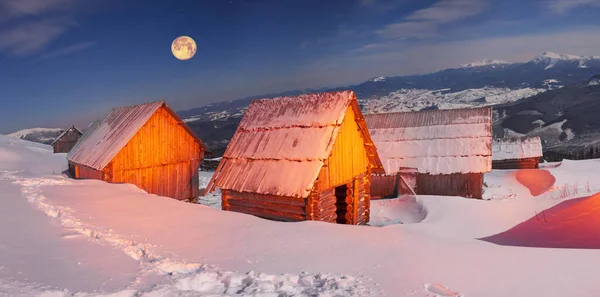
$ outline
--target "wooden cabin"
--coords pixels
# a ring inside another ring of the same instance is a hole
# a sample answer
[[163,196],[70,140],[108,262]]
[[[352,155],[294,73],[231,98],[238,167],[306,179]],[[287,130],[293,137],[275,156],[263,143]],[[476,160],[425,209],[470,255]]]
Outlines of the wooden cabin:
[[460,196],[474,198],[482,198],[483,186],[483,173],[491,171],[492,151],[492,119],[490,107],[457,109],[447,110],[428,110],[416,112],[405,112],[365,115],[371,137],[375,144],[385,169],[385,174],[393,176],[402,168],[416,168],[416,194],[427,195]]
[[539,162],[543,155],[542,150],[542,145],[540,137],[527,137],[523,138],[501,139],[493,140],[492,149],[492,169],[537,169],[539,166]]
[[383,168],[369,134],[355,95],[352,91],[337,92],[308,94],[295,97],[255,100],[249,106],[226,150],[218,167],[207,187],[207,192],[212,192],[217,186],[222,191],[222,210],[234,211],[280,221],[293,221],[314,220],[344,224],[367,224],[370,214],[370,173],[383,173]]
[[72,149],[83,134],[83,133],[74,126],[71,127],[61,132],[55,139],[51,144],[53,148],[54,153],[68,153]]
[[181,200],[189,200],[199,196],[199,183],[198,170],[205,151],[205,146],[200,140],[169,106],[164,101],[160,101],[113,109],[103,120],[97,121],[93,124],[67,156],[70,170],[76,179],[97,179],[112,183],[128,183],[133,184],[149,193]]

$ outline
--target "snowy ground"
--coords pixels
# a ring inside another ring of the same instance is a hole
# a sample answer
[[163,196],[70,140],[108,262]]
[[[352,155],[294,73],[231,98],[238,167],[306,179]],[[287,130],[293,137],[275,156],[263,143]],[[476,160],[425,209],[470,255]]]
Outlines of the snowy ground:
[[[148,194],[130,185],[112,185],[97,181],[68,179],[60,173],[65,169],[64,154],[52,154],[49,147],[0,136],[0,277],[0,295],[21,296],[271,296],[483,296],[491,297],[560,296],[600,296],[596,273],[600,263],[600,241],[596,239],[600,229],[596,207],[600,207],[600,198],[570,199],[600,190],[600,161],[596,160],[550,164],[541,171],[496,171],[486,176],[485,200],[432,196],[406,197],[372,202],[372,226],[349,226],[315,222],[285,223],[269,221],[246,215],[218,210],[218,194],[206,199],[213,207],[181,202]],[[201,172],[201,179],[209,176]]]

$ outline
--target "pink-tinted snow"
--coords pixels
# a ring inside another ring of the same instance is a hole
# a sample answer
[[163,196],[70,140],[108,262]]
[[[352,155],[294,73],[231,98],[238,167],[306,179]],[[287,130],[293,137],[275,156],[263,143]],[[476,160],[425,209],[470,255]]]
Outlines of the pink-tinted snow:
[[501,245],[528,247],[553,248],[588,249],[600,249],[600,205],[600,193],[589,197],[569,200],[561,203],[551,208],[544,210],[527,220],[504,232],[481,239],[483,240]]
[[240,129],[248,130],[259,129],[270,129],[294,126],[299,126],[310,127],[340,124],[343,119],[345,110],[349,105],[351,100],[356,98],[352,91],[341,91],[343,92],[320,93],[306,94],[293,97],[281,97],[270,99],[255,100],[249,105],[239,126]]
[[516,180],[529,189],[530,193],[534,196],[538,196],[544,193],[550,189],[555,183],[556,179],[548,170],[540,169],[524,169],[522,170],[518,170],[514,173]]

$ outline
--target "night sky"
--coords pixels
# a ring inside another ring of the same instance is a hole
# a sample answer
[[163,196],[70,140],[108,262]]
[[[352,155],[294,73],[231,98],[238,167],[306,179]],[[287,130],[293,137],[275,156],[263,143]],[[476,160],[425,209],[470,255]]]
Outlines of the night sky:
[[[71,124],[85,126],[114,107],[164,99],[176,110],[202,106],[208,103],[288,90],[354,84],[375,76],[426,73],[485,58],[519,61],[529,60],[545,51],[583,55],[600,55],[600,0],[541,0],[537,1],[443,0],[194,0],[187,1],[50,0],[0,0],[0,115],[0,134],[35,127],[65,127]],[[188,61],[177,60],[170,52],[171,41],[182,34],[192,37],[199,46],[196,55]]]

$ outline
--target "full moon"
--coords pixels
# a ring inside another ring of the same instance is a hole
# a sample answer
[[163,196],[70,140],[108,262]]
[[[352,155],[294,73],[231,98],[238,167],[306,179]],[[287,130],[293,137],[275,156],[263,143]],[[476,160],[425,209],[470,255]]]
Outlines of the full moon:
[[197,48],[195,41],[191,37],[185,36],[180,36],[175,39],[172,43],[171,48],[173,54],[177,59],[182,60],[189,60],[195,55]]

